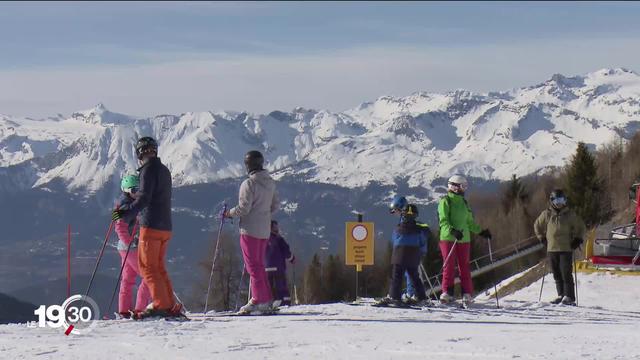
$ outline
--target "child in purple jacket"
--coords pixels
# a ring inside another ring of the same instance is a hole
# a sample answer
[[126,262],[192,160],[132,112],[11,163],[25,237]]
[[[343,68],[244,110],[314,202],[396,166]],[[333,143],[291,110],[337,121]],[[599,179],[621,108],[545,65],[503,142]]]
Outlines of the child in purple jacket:
[[265,265],[272,291],[274,301],[280,300],[282,305],[291,305],[291,300],[286,275],[286,262],[295,263],[295,257],[291,252],[289,246],[279,232],[278,222],[274,220],[271,223],[271,232],[265,255]]

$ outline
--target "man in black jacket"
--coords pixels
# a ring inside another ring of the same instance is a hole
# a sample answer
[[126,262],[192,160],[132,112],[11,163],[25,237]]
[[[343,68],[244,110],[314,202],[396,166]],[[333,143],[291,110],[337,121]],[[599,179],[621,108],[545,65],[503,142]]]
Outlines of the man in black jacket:
[[168,243],[172,234],[171,208],[172,181],[170,172],[157,156],[158,148],[157,142],[152,137],[143,137],[136,143],[136,154],[141,164],[139,170],[140,184],[136,200],[130,204],[113,211],[113,220],[121,219],[127,211],[139,215],[140,231],[138,257],[140,271],[150,291],[153,302],[143,313],[136,314],[136,319],[151,316],[180,316],[182,311],[181,306],[175,302],[171,283],[165,265],[165,260]]

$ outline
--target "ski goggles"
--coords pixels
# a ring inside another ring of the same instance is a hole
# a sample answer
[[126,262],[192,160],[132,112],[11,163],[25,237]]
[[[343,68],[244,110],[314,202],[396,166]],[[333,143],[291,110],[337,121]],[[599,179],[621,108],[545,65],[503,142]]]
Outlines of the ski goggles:
[[553,206],[559,207],[564,206],[567,204],[567,200],[566,197],[557,197],[550,200]]
[[137,187],[133,187],[131,188],[130,188],[126,190],[125,191],[125,192],[130,194],[132,195],[136,193],[137,193],[138,189]]
[[462,191],[466,191],[466,186],[463,184],[456,183],[452,182],[448,182],[448,185],[449,189],[453,190]]

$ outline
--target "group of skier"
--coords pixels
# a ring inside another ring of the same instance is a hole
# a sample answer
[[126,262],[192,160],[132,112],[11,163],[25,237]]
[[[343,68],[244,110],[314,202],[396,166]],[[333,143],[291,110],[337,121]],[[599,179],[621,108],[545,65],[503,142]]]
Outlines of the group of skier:
[[[165,264],[167,246],[172,234],[171,211],[171,174],[158,156],[158,144],[152,137],[142,137],[136,144],[135,151],[140,164],[137,175],[126,175],[121,182],[122,197],[111,215],[119,238],[118,249],[121,256],[123,269],[119,300],[119,316],[139,319],[147,317],[184,317],[183,306],[176,300]],[[248,176],[240,186],[237,206],[221,214],[223,218],[239,218],[240,242],[245,268],[250,278],[250,300],[240,308],[240,313],[268,312],[280,305],[289,305],[291,300],[286,279],[286,262],[294,263],[295,258],[279,232],[278,223],[272,217],[278,209],[278,200],[275,182],[264,168],[264,156],[258,151],[249,151],[243,159]],[[447,192],[438,202],[439,248],[443,260],[442,275],[442,292],[439,299],[442,303],[454,303],[454,283],[456,264],[461,282],[463,306],[473,302],[473,286],[470,269],[471,234],[476,234],[491,241],[491,232],[477,224],[465,196],[468,184],[464,176],[454,175],[448,179]],[[392,233],[393,246],[391,283],[388,296],[377,302],[379,306],[429,306],[424,285],[419,275],[421,261],[433,236],[428,225],[417,220],[419,213],[417,205],[408,203],[405,197],[396,196],[390,206],[390,212],[399,216],[399,221]],[[582,242],[586,226],[576,213],[567,207],[568,200],[562,190],[554,190],[550,195],[550,207],[541,213],[534,225],[535,236],[547,244],[547,250],[558,294],[553,303],[574,304],[575,296],[572,274],[573,252]],[[132,291],[137,275],[142,277],[135,306],[131,305]],[[406,276],[407,292],[403,295],[401,289]]]
[[[125,175],[121,182],[122,195],[111,215],[119,239],[118,248],[122,262],[122,273],[120,286],[118,316],[124,318],[142,319],[149,317],[184,317],[184,308],[175,296],[166,268],[166,255],[168,243],[172,235],[171,208],[172,181],[170,172],[158,156],[158,144],[154,138],[144,137],[137,141],[135,150],[140,166],[137,170],[138,175]],[[286,262],[294,263],[295,259],[286,242],[279,232],[278,223],[272,218],[278,207],[275,182],[264,168],[264,158],[259,151],[251,151],[246,154],[244,162],[249,177],[240,186],[238,205],[221,215],[225,218],[239,218],[240,240],[245,269],[249,273],[251,297],[247,304],[240,308],[240,312],[268,311],[281,304],[288,305],[291,301],[286,280]],[[135,308],[132,304],[132,290],[138,275],[142,278],[137,294]],[[272,291],[277,301],[273,301]]]
[[[462,301],[465,306],[473,301],[473,287],[469,265],[471,233],[475,233],[488,239],[492,236],[488,229],[483,229],[474,221],[472,212],[464,196],[468,185],[467,181],[463,176],[455,175],[448,179],[447,193],[438,203],[439,233],[439,248],[443,259],[442,278],[442,291],[439,302],[446,303],[454,302],[454,288],[455,268],[457,263],[462,290]],[[416,220],[419,213],[418,208],[415,204],[409,204],[404,196],[396,196],[390,206],[391,213],[400,214],[400,221],[392,235],[393,243],[391,284],[388,296],[375,304],[379,306],[429,306],[430,302],[427,298],[424,285],[419,276],[419,269],[422,257],[426,254],[428,242],[432,240],[432,233],[427,225]],[[401,295],[403,275],[406,271],[407,289],[405,297]]]
[[[475,222],[470,208],[464,196],[467,186],[466,178],[455,174],[448,181],[448,192],[438,203],[439,234],[439,248],[443,260],[442,275],[442,291],[439,299],[441,303],[450,303],[454,301],[454,281],[456,264],[461,282],[463,307],[473,302],[473,286],[469,265],[471,232],[491,241],[491,232],[487,229],[483,229]],[[391,285],[388,296],[377,302],[376,306],[429,306],[430,302],[426,297],[425,288],[418,274],[421,259],[426,253],[427,243],[432,237],[427,225],[416,221],[418,210],[416,205],[407,203],[404,197],[396,196],[390,206],[391,212],[400,214],[400,222],[392,233],[393,244]],[[558,295],[551,303],[555,304],[574,305],[576,299],[572,268],[573,262],[573,252],[582,244],[586,228],[583,221],[568,205],[568,199],[561,188],[551,191],[549,198],[549,207],[542,212],[534,223],[534,231],[537,238],[545,244]],[[400,291],[405,271],[407,288],[405,296],[401,296]]]

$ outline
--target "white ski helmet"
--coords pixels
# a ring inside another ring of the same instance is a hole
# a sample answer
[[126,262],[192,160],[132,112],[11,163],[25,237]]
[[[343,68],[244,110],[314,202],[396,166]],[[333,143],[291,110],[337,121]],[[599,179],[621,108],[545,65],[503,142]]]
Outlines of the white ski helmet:
[[448,190],[452,191],[453,192],[462,192],[466,191],[468,184],[468,183],[465,177],[461,175],[452,175],[448,180]]

